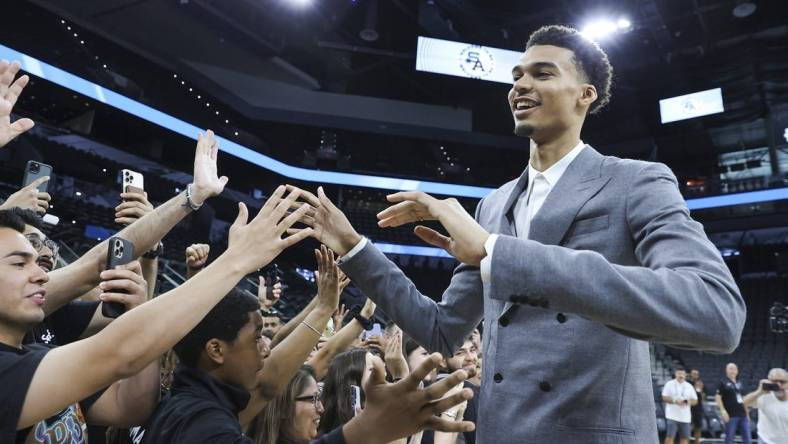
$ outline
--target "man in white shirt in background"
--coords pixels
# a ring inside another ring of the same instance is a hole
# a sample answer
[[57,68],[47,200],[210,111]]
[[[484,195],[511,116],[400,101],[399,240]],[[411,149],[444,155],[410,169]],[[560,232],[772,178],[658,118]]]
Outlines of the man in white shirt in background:
[[788,396],[786,392],[788,388],[788,372],[780,368],[773,368],[768,374],[768,379],[760,381],[758,389],[744,397],[744,406],[759,409],[757,428],[758,444],[775,444],[788,443]]
[[697,396],[694,387],[686,381],[686,373],[684,369],[680,367],[675,370],[675,379],[668,381],[663,388],[662,393],[662,398],[665,403],[665,414],[667,422],[667,431],[665,439],[665,444],[673,444],[676,433],[678,430],[680,440],[680,444],[688,444],[690,435],[691,411],[691,406],[697,405]]

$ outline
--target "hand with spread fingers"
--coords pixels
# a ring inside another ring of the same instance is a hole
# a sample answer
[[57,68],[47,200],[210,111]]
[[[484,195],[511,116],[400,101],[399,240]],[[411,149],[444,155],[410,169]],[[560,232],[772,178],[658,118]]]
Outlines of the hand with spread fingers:
[[101,292],[99,299],[103,302],[117,302],[123,304],[127,312],[147,301],[148,297],[147,291],[148,285],[142,274],[142,270],[139,261],[133,261],[127,264],[121,265],[111,270],[106,270],[102,272],[100,276],[102,281],[99,285]]
[[473,392],[466,388],[447,396],[448,392],[467,378],[467,374],[460,369],[446,378],[425,388],[420,388],[420,383],[432,370],[438,367],[441,359],[439,354],[435,353],[418,366],[412,373],[399,382],[388,385],[385,381],[385,371],[382,362],[375,360],[370,377],[363,389],[366,397],[365,407],[354,419],[344,426],[343,433],[348,444],[363,443],[384,443],[415,434],[421,430],[428,429],[445,432],[469,432],[474,430],[475,426],[472,422],[446,419],[437,415],[472,398]]
[[326,245],[321,245],[319,250],[315,249],[315,255],[318,263],[317,284],[318,289],[317,300],[318,305],[329,309],[332,314],[339,304],[340,286],[340,271],[336,263],[334,253]]
[[224,254],[235,258],[229,263],[236,263],[246,275],[263,267],[269,263],[285,249],[304,239],[312,234],[312,228],[307,228],[287,237],[282,237],[288,229],[307,213],[308,205],[304,204],[300,208],[288,215],[288,211],[296,202],[299,196],[299,190],[292,191],[284,198],[285,186],[280,186],[265,203],[257,215],[248,223],[248,210],[245,204],[239,202],[239,212],[235,221],[230,228],[228,248]]
[[120,194],[122,201],[119,205],[115,207],[115,222],[124,225],[130,225],[147,214],[153,211],[155,207],[147,200],[147,193],[139,193],[125,192]]
[[12,110],[19,96],[24,88],[29,82],[30,78],[26,75],[21,76],[15,80],[14,79],[21,67],[20,63],[17,61],[10,63],[3,59],[0,63],[0,149],[19,135],[29,130],[34,126],[34,122],[28,118],[22,118],[12,123],[10,119]]
[[49,193],[39,191],[37,187],[41,184],[47,182],[50,178],[48,176],[38,178],[26,186],[17,191],[8,197],[4,203],[0,205],[0,209],[8,209],[16,207],[33,210],[40,215],[44,214],[48,210],[51,197]]
[[402,332],[399,327],[395,327],[393,332],[386,338],[385,353],[385,365],[394,380],[398,380],[407,376],[409,372],[407,361],[403,353],[403,337]]
[[[312,229],[312,236],[340,256],[347,254],[357,243],[361,241],[361,237],[352,226],[345,215],[328,199],[322,187],[318,187],[318,192],[317,196],[307,191],[288,185],[288,191],[299,190],[301,197],[310,207],[305,216],[300,221]],[[300,229],[293,229],[289,232],[295,233]]]
[[229,179],[225,176],[218,177],[217,162],[219,143],[212,130],[207,130],[205,134],[199,133],[198,138],[194,162],[193,180],[192,187],[192,200],[194,204],[201,205],[209,198],[220,194],[223,190]]
[[438,220],[450,235],[447,237],[432,229],[421,225],[415,227],[414,232],[418,237],[427,243],[445,250],[458,260],[469,265],[478,266],[486,254],[484,244],[490,235],[462,206],[456,199],[450,198],[441,200],[422,192],[400,192],[387,196],[388,201],[395,204],[377,214],[379,227],[396,227],[406,224],[429,220]]

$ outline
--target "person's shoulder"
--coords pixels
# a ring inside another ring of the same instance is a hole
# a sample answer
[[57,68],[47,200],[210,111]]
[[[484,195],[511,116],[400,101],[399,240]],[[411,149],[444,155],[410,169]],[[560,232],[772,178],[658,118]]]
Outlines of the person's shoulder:
[[673,174],[671,170],[664,163],[634,159],[622,158],[614,156],[602,155],[602,166],[603,174],[615,177],[624,177],[632,179],[638,178],[647,173],[658,175]]

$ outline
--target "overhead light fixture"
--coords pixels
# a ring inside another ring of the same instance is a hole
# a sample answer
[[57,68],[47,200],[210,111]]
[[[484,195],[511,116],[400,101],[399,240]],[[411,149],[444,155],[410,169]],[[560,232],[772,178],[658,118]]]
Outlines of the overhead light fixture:
[[735,6],[732,11],[733,16],[740,18],[744,18],[749,16],[753,14],[757,9],[757,5],[752,2],[747,1],[740,3]]
[[605,19],[601,19],[589,23],[581,29],[581,34],[587,38],[593,40],[600,40],[605,38],[614,33],[619,29],[617,24],[612,21]]
[[616,22],[617,26],[620,30],[627,30],[631,28],[631,21],[626,18],[623,17],[618,19],[617,24]]
[[368,3],[364,24],[364,28],[359,32],[359,37],[365,41],[372,42],[379,40],[379,34],[376,29],[378,20],[378,0],[370,0]]

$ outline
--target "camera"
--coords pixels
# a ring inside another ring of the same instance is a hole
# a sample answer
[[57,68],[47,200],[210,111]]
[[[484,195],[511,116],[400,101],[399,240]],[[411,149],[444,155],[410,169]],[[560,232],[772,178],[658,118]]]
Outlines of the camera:
[[775,383],[763,383],[762,386],[763,390],[768,391],[780,391],[781,389],[779,384]]
[[788,331],[788,308],[784,305],[776,301],[770,309],[769,314],[769,328],[774,333],[784,333]]
[[38,174],[40,171],[40,164],[36,162],[31,162],[30,165],[30,172],[34,174]]

